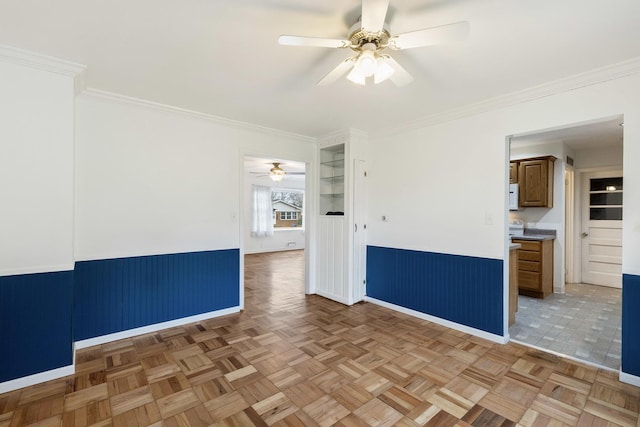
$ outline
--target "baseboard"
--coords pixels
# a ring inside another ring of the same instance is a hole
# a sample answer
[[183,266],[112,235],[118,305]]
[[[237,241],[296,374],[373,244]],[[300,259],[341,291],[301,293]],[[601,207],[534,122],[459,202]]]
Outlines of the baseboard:
[[341,296],[326,292],[322,291],[318,291],[316,288],[316,294],[325,298],[327,298],[345,305],[353,305],[349,301]]
[[286,247],[284,248],[262,248],[249,250],[245,250],[244,254],[248,255],[253,254],[265,253],[282,252],[288,251],[303,250],[306,248],[302,247]]
[[619,380],[624,383],[630,384],[635,386],[640,387],[640,377],[638,376],[633,375],[625,373],[621,371],[619,374]]
[[415,317],[425,320],[453,329],[495,342],[501,344],[505,344],[509,341],[508,336],[501,336],[450,321],[400,306],[392,304],[369,297],[365,297],[365,301],[378,305]]
[[0,394],[10,392],[18,389],[61,378],[75,373],[75,365],[69,365],[63,367],[39,373],[0,383]]
[[597,363],[585,360],[559,352],[542,347],[527,343],[517,340],[509,340],[513,343],[517,344],[537,350],[543,352],[551,354],[564,359],[570,360],[577,363],[589,366],[603,370],[613,372],[618,372],[618,370],[613,368],[608,367]]
[[235,313],[240,312],[240,306],[223,309],[182,318],[128,330],[124,331],[100,336],[75,342],[75,349],[77,350],[114,341],[133,337],[139,335],[145,334],[200,321]]

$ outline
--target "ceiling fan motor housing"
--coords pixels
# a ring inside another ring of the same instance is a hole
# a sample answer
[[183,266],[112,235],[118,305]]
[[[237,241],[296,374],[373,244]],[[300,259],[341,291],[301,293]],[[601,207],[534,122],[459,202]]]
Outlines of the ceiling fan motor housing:
[[390,36],[390,33],[386,24],[380,32],[370,32],[361,28],[360,21],[351,27],[350,32],[349,40],[351,43],[351,49],[358,52],[362,51],[364,45],[371,43],[376,46],[376,51],[379,51],[387,47]]

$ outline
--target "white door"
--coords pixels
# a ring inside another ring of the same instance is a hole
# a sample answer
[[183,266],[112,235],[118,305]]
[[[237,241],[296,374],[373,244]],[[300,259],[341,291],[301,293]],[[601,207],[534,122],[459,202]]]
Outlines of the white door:
[[353,302],[363,301],[365,294],[366,262],[366,193],[365,180],[366,176],[365,165],[365,161],[355,159],[354,164],[353,213],[354,213],[353,264]]
[[596,172],[583,174],[583,184],[582,243],[582,282],[590,284],[621,288],[622,284],[622,206],[623,186],[622,171],[615,172]]

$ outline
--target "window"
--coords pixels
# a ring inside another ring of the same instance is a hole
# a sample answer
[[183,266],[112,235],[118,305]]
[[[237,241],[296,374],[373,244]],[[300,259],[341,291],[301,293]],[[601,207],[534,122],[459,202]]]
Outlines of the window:
[[303,220],[304,216],[304,190],[292,190],[274,189],[271,194],[272,196],[273,222],[274,229],[291,228],[304,228]]
[[298,220],[298,212],[292,212],[288,211],[290,212],[279,212],[281,221],[282,220]]
[[623,181],[622,177],[617,177],[613,178],[599,178],[590,180],[589,205],[590,220],[622,220]]

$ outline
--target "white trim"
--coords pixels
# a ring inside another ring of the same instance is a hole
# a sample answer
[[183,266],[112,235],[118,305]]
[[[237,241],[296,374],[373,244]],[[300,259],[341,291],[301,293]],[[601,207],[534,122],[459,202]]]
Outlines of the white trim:
[[39,373],[0,383],[0,394],[9,392],[26,387],[72,375],[75,373],[75,365],[69,365],[63,367]]
[[630,269],[623,270],[622,274],[625,275],[623,274],[631,275],[640,276],[640,269],[632,269],[634,268]]
[[7,62],[22,66],[63,75],[70,77],[74,79],[74,84],[75,94],[82,92],[85,87],[85,77],[86,65],[81,64],[17,48],[0,44],[0,61]]
[[303,247],[284,247],[280,248],[259,248],[251,250],[246,251],[243,253],[248,254],[269,253],[273,252],[298,251],[303,251],[306,249]]
[[283,131],[242,121],[230,119],[205,113],[146,100],[89,87],[82,94],[92,97],[104,99],[130,105],[134,105],[146,108],[185,116],[204,120],[227,126],[250,130],[256,132],[282,137],[288,137],[300,139],[310,143],[315,143],[316,138],[290,132]]
[[316,294],[328,299],[341,303],[348,306],[353,304],[352,302],[340,295],[335,294],[328,292],[320,291],[316,290]]
[[73,271],[75,267],[74,262],[69,264],[64,264],[44,266],[28,267],[9,269],[0,270],[0,277],[18,275],[22,275],[35,274],[56,272],[69,271]]
[[502,336],[494,334],[444,319],[417,311],[393,304],[392,304],[366,296],[365,297],[364,301],[368,302],[415,317],[453,329],[495,342],[501,344],[506,344],[509,340],[509,336]]
[[180,326],[191,323],[240,312],[240,306],[229,308],[201,314],[159,323],[101,336],[75,342],[75,349],[77,350],[122,339],[130,338],[135,336],[158,331],[169,328]]
[[536,86],[497,97],[486,99],[482,101],[446,111],[426,116],[418,119],[405,122],[377,132],[377,136],[396,134],[455,120],[523,103],[573,90],[640,73],[640,57],[595,69],[568,77],[549,82]]
[[221,247],[219,248],[205,248],[172,252],[163,251],[161,250],[157,252],[133,253],[125,253],[127,252],[117,253],[91,254],[86,254],[81,256],[77,256],[75,262],[94,261],[111,260],[115,259],[144,257],[164,255],[175,255],[195,253],[232,250],[238,250],[238,247]]
[[623,371],[620,371],[619,376],[619,380],[624,383],[630,384],[635,386],[640,387],[640,377],[622,372]]
[[618,372],[617,369],[612,368],[592,362],[588,361],[558,352],[541,347],[527,343],[516,340],[511,340],[511,342],[540,351],[554,355],[559,357],[590,366],[604,370],[612,372]]

